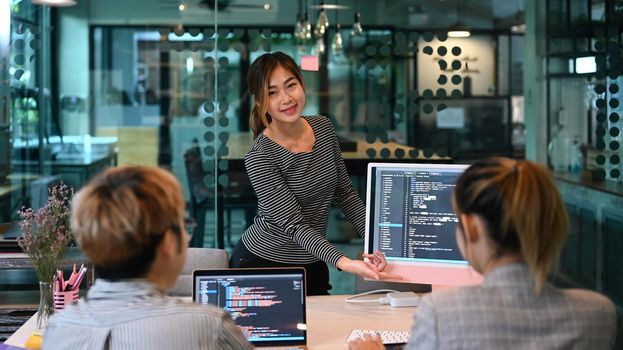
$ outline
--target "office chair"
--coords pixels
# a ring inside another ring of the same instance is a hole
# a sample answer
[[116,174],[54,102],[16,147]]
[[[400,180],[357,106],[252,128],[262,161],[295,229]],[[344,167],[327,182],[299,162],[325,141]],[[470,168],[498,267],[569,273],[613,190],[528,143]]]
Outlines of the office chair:
[[[229,180],[229,186],[223,187],[219,186],[217,194],[219,198],[216,209],[214,205],[214,190],[207,187],[204,182],[206,174],[202,163],[200,147],[196,145],[184,152],[184,164],[186,169],[190,199],[189,207],[191,216],[195,219],[197,225],[192,239],[190,243],[190,247],[202,247],[204,239],[206,210],[217,210],[219,218],[216,230],[216,248],[224,248],[225,232],[227,233],[227,244],[232,246],[231,236],[232,232],[231,210],[236,209],[244,209],[246,225],[251,223],[257,210],[257,199],[252,189],[247,176],[245,172],[228,171]],[[223,224],[226,218],[227,227]]]
[[174,296],[190,296],[192,293],[192,274],[194,270],[214,268],[229,268],[229,257],[226,251],[221,249],[205,248],[189,248],[186,260],[182,271],[178,277],[175,285],[168,292],[169,295]]

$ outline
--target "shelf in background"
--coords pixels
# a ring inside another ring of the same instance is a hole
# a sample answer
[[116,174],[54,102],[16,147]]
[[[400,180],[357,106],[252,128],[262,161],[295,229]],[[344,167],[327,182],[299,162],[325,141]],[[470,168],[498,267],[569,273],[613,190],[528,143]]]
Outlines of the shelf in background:
[[619,196],[623,196],[623,183],[619,183],[611,181],[603,180],[597,180],[593,178],[591,172],[585,171],[581,173],[557,172],[554,173],[554,177],[558,180],[573,184],[579,185],[590,188],[596,190]]

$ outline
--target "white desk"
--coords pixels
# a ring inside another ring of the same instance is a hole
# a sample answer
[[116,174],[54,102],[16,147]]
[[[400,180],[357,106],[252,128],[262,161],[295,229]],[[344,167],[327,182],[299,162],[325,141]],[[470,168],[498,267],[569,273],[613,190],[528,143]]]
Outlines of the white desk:
[[323,350],[348,349],[345,341],[352,329],[366,329],[387,330],[410,331],[412,323],[412,317],[415,312],[416,307],[400,308],[393,308],[387,305],[361,303],[351,304],[344,302],[346,295],[333,295],[331,296],[318,296],[308,297],[307,315],[308,339],[308,346],[310,350]]
[[[409,331],[412,324],[412,316],[417,308],[412,307],[406,308],[393,308],[386,305],[370,304],[349,304],[343,301],[348,296],[342,295],[333,295],[329,296],[316,296],[308,297],[307,314],[308,338],[308,346],[310,350],[325,350],[347,349],[345,341],[352,329],[367,329],[390,330]],[[30,319],[4,343],[15,346],[23,346],[27,338],[36,326],[36,315]]]

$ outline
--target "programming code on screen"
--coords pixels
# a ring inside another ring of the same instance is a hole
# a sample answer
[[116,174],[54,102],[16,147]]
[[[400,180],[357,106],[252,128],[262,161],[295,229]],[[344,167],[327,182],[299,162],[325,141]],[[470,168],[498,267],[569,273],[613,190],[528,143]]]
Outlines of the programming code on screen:
[[456,171],[441,171],[401,170],[379,169],[375,181],[374,188],[375,196],[373,215],[375,246],[384,253],[390,259],[413,259],[455,262],[463,261],[455,240],[455,228],[458,220],[452,209],[451,200],[452,192],[460,172]]
[[199,291],[197,298],[199,303],[216,305],[228,311],[236,323],[242,330],[249,341],[304,340],[304,330],[299,329],[300,324],[304,322],[303,305],[304,292],[300,275],[288,275],[242,276],[205,277],[199,281]]

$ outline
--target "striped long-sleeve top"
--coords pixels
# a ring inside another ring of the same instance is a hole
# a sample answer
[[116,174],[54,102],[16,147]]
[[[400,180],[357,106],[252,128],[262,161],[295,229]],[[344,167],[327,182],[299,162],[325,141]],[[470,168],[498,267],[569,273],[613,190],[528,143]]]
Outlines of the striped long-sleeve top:
[[293,153],[262,134],[256,138],[245,158],[245,165],[252,185],[258,198],[258,212],[253,224],[242,234],[242,240],[246,248],[257,256],[276,262],[296,264],[308,264],[320,260],[335,265],[344,254],[331,244],[326,238],[329,210],[334,200],[348,220],[354,225],[359,234],[363,236],[365,229],[365,207],[358,194],[352,185],[342,158],[337,137],[329,120],[324,116],[305,117],[312,128],[316,139],[311,152]]
[[211,305],[202,305],[185,302],[169,296],[148,281],[139,279],[114,282],[98,279],[88,292],[87,297],[81,299],[50,318],[43,339],[43,350],[66,349],[111,350],[120,349],[252,349],[239,328],[234,323],[228,313]]

